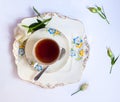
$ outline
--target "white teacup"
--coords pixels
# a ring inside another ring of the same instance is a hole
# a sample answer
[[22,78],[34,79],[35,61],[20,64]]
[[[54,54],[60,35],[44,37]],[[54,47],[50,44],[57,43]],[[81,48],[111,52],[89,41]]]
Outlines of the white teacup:
[[[69,44],[69,42],[67,37],[56,29],[53,30],[58,32],[54,33],[49,33],[51,32],[49,31],[53,32],[50,30],[53,28],[44,28],[39,30],[38,30],[32,34],[30,36],[26,43],[25,48],[25,56],[28,62],[28,64],[32,65],[32,67],[35,63],[39,63],[38,64],[40,67],[42,64],[43,69],[46,65],[49,65],[49,68],[45,71],[48,73],[55,72],[63,68],[67,62],[69,58],[69,47],[70,49]],[[56,58],[56,60],[50,62],[52,63],[47,63],[43,62],[37,58],[36,57],[34,51],[34,49],[38,41],[39,42],[41,40],[44,39],[50,39],[55,41],[59,46],[59,56],[60,57]],[[62,51],[63,47],[65,50],[65,55],[61,58]]]
[[39,64],[46,65],[50,65],[54,63],[59,59],[60,53],[60,48],[56,41],[50,38],[41,38],[41,39],[37,41],[34,45],[33,50],[33,55],[35,59]]

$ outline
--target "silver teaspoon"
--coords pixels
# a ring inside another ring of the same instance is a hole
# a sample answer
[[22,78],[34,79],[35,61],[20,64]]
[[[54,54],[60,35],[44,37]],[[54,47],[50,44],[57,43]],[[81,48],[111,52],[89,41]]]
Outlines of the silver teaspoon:
[[[49,66],[47,66],[33,78],[35,79],[33,80],[37,81],[46,70]],[[58,60],[59,60],[64,56],[66,51],[64,50],[66,49],[62,48],[61,51],[60,55]]]

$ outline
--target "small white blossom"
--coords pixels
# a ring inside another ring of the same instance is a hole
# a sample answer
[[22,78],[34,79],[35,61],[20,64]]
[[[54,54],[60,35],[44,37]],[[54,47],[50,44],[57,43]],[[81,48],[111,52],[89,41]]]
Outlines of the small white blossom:
[[88,88],[88,84],[86,83],[85,83],[81,85],[79,90],[75,92],[72,94],[71,95],[71,96],[79,92],[79,91],[83,91],[87,89]]

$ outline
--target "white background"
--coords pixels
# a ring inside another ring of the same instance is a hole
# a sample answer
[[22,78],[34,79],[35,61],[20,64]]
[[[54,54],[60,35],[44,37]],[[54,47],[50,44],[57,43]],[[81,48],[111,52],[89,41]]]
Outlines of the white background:
[[[120,102],[120,60],[119,58],[114,67],[111,75],[109,74],[110,66],[110,60],[106,53],[106,47],[111,47],[116,56],[120,54],[120,19],[119,21],[120,15],[120,5],[119,7],[120,1],[118,0],[0,0],[0,102]],[[22,80],[18,77],[15,63],[14,62],[14,58],[12,52],[12,45],[14,40],[13,31],[14,27],[25,17],[29,17],[34,15],[32,8],[34,5],[41,13],[50,11],[51,12],[58,12],[64,15],[81,20],[84,24],[90,47],[90,54],[89,59],[87,63],[86,69],[84,71],[81,81],[77,83],[55,88],[56,89],[43,89],[38,86],[32,84]],[[110,24],[108,24],[96,14],[90,13],[87,8],[89,6],[93,6],[96,4],[101,6],[103,5]],[[80,92],[72,97],[71,94],[78,89],[80,85],[85,82],[89,83],[89,86],[87,90],[83,92]]]

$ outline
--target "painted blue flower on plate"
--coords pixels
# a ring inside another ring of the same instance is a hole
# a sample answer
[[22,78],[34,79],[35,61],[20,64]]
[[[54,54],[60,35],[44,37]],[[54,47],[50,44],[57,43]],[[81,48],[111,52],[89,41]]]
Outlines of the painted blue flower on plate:
[[48,31],[50,34],[54,34],[56,31],[56,29],[50,28],[49,27]]
[[37,63],[34,64],[34,69],[38,71],[40,71],[44,68],[42,66]]
[[19,48],[18,53],[21,57],[22,56],[25,54],[24,48]]

